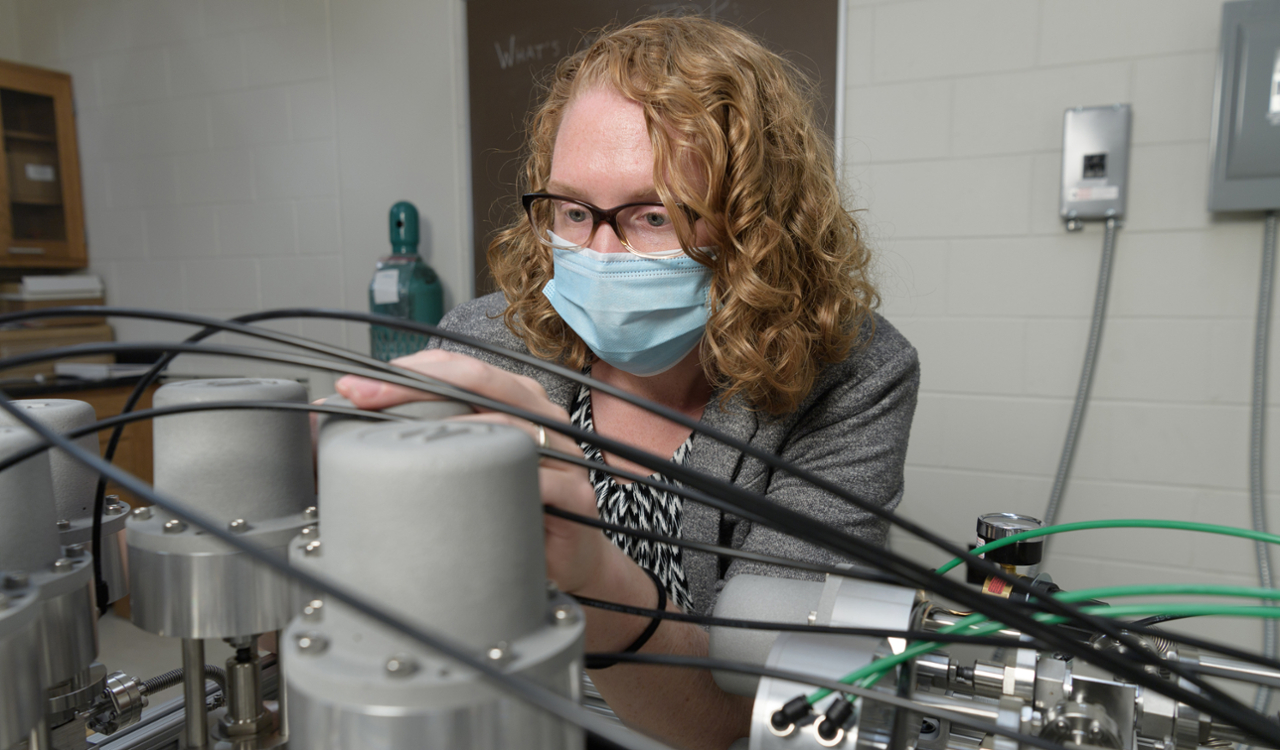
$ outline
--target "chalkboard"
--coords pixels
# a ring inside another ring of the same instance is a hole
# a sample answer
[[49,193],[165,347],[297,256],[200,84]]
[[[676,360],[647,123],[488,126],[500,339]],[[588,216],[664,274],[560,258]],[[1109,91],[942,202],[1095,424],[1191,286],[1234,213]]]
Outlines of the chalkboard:
[[761,38],[769,48],[786,57],[817,82],[822,99],[820,110],[827,133],[835,135],[840,24],[839,0],[679,0],[658,3],[617,0],[467,0],[467,28],[474,253],[477,295],[493,290],[485,252],[494,232],[520,213],[516,192],[526,114],[536,102],[536,82],[554,63],[584,46],[585,35],[612,21],[623,23],[656,14],[696,14],[733,24]]

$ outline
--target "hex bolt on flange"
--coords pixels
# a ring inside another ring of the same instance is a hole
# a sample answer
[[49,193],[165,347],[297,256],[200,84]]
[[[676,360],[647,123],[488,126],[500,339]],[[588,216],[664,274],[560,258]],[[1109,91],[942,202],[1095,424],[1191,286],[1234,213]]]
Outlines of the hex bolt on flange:
[[328,639],[322,635],[312,632],[298,634],[300,635],[296,636],[296,643],[299,650],[302,654],[311,655],[318,655],[324,652],[327,648],[329,644]]
[[388,659],[385,665],[385,670],[389,675],[402,678],[410,676],[419,670],[419,664],[412,656],[405,654],[395,654]]

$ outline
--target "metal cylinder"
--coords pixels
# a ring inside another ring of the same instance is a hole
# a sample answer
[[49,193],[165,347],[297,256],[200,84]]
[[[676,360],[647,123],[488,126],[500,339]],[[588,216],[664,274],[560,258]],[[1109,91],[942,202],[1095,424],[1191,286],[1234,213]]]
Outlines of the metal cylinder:
[[255,648],[242,648],[226,661],[227,679],[226,714],[222,721],[222,729],[230,737],[242,737],[257,734],[270,725],[271,717],[265,710],[262,699],[261,664]]
[[205,699],[204,644],[200,639],[182,639],[182,646],[185,725],[183,736],[187,748],[204,748],[208,743],[208,718]]
[[537,477],[537,454],[528,435],[509,427],[475,423],[423,422],[375,425],[336,436],[320,447],[320,471],[323,553],[318,562],[321,572],[431,629],[478,648],[529,633],[543,622],[546,580],[541,502]]
[[[0,473],[0,571],[32,571],[49,567],[60,555],[57,527],[57,515],[48,453],[40,453]],[[38,439],[26,427],[0,426],[0,459],[32,446]]]
[[41,685],[39,657],[39,605],[35,589],[28,583],[21,585],[13,578],[10,583],[0,587],[0,748],[10,748],[27,739],[42,718],[45,707],[44,692]]
[[[89,673],[98,653],[97,614],[94,604],[92,558],[87,553],[76,557],[61,557],[52,566],[29,573],[31,584],[38,588],[41,624],[41,642],[39,652],[43,682],[52,695],[64,696],[62,710],[73,713],[87,705],[95,696],[86,691],[89,686],[105,677],[105,672],[98,678],[92,678]],[[56,727],[61,722],[51,719],[51,727]]]
[[[295,611],[296,585],[289,577],[276,572],[200,530],[149,508],[141,508],[130,517],[127,530],[132,622],[142,630],[168,637],[195,638],[227,638],[272,631],[285,626]],[[294,515],[246,524],[237,532],[248,542],[284,554],[288,544],[307,525],[314,522],[305,511]]]
[[[251,523],[298,513],[313,503],[314,487],[308,415],[298,411],[220,410],[162,417],[154,422],[154,484],[156,489],[182,500],[225,524],[241,518]],[[291,380],[238,378],[183,381],[167,384],[156,391],[153,401],[155,407],[236,400],[306,402],[305,387]]]
[[[200,412],[165,417],[155,421],[155,487],[209,516],[254,544],[283,552],[289,540],[314,519],[307,511],[315,503],[309,423],[304,412],[241,409]],[[234,637],[281,629],[291,617],[292,581],[162,510],[145,508],[128,520],[129,574],[133,624],[156,634],[185,638]],[[154,395],[155,406],[234,401],[278,401],[306,403],[305,388],[291,380],[241,378],[186,381],[164,385]]]
[[[730,579],[717,597],[714,613],[715,617],[798,624],[816,624],[823,583],[748,574],[740,574]],[[709,657],[734,662],[743,662],[763,666],[779,633],[775,631],[720,627],[711,627],[710,632]],[[727,692],[747,696],[754,696],[759,682],[759,676],[718,671],[711,672],[718,685]]]
[[[536,451],[529,436],[509,427],[469,423],[425,422],[344,429],[320,441],[320,480],[324,518],[322,538],[301,537],[290,544],[291,564],[306,566],[392,610],[414,624],[481,651],[507,672],[521,675],[566,696],[578,696],[585,620],[574,602],[562,594],[547,595]],[[289,692],[289,744],[329,750],[405,750],[409,748],[571,750],[582,747],[582,731],[506,695],[472,672],[442,658],[396,632],[368,620],[336,602],[314,601],[288,626],[281,645]]]
[[[62,450],[54,448],[49,451],[49,460],[53,483],[57,520],[70,522],[76,519],[91,518],[98,475],[88,467]],[[61,433],[90,425],[97,420],[92,406],[82,401],[63,399],[27,399],[12,402],[43,424]],[[75,440],[77,446],[95,455],[99,453],[98,435],[90,433]],[[0,424],[24,427],[8,412],[0,411]]]

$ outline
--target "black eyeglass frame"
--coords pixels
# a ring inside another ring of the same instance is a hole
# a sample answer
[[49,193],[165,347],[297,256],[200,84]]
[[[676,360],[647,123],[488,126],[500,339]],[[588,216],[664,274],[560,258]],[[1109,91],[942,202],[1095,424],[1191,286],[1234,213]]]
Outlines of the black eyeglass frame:
[[[592,213],[593,225],[586,244],[582,245],[584,247],[592,241],[600,223],[607,223],[612,229],[625,249],[629,252],[642,258],[662,259],[670,256],[668,252],[660,253],[647,253],[634,249],[627,240],[624,232],[619,227],[616,221],[618,214],[627,209],[642,206],[667,207],[662,202],[636,202],[624,204],[608,209],[603,209],[576,198],[548,193],[534,192],[523,194],[521,199],[526,216],[534,230],[535,235],[544,245],[553,246],[537,230],[537,226],[532,213],[532,206],[535,200],[544,199],[562,200],[583,207]],[[701,217],[685,204],[677,203],[676,207],[684,211],[691,227]]]

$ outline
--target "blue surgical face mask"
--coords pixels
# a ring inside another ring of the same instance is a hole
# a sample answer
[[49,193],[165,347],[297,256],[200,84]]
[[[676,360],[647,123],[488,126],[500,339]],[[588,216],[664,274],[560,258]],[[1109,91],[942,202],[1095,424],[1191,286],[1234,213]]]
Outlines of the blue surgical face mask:
[[542,290],[557,312],[599,358],[613,366],[637,376],[652,376],[670,369],[692,351],[703,337],[707,317],[706,300],[712,270],[683,255],[659,260],[639,257],[628,252],[602,253],[589,249],[566,249],[575,246],[552,237],[566,247],[553,247],[554,276]]

